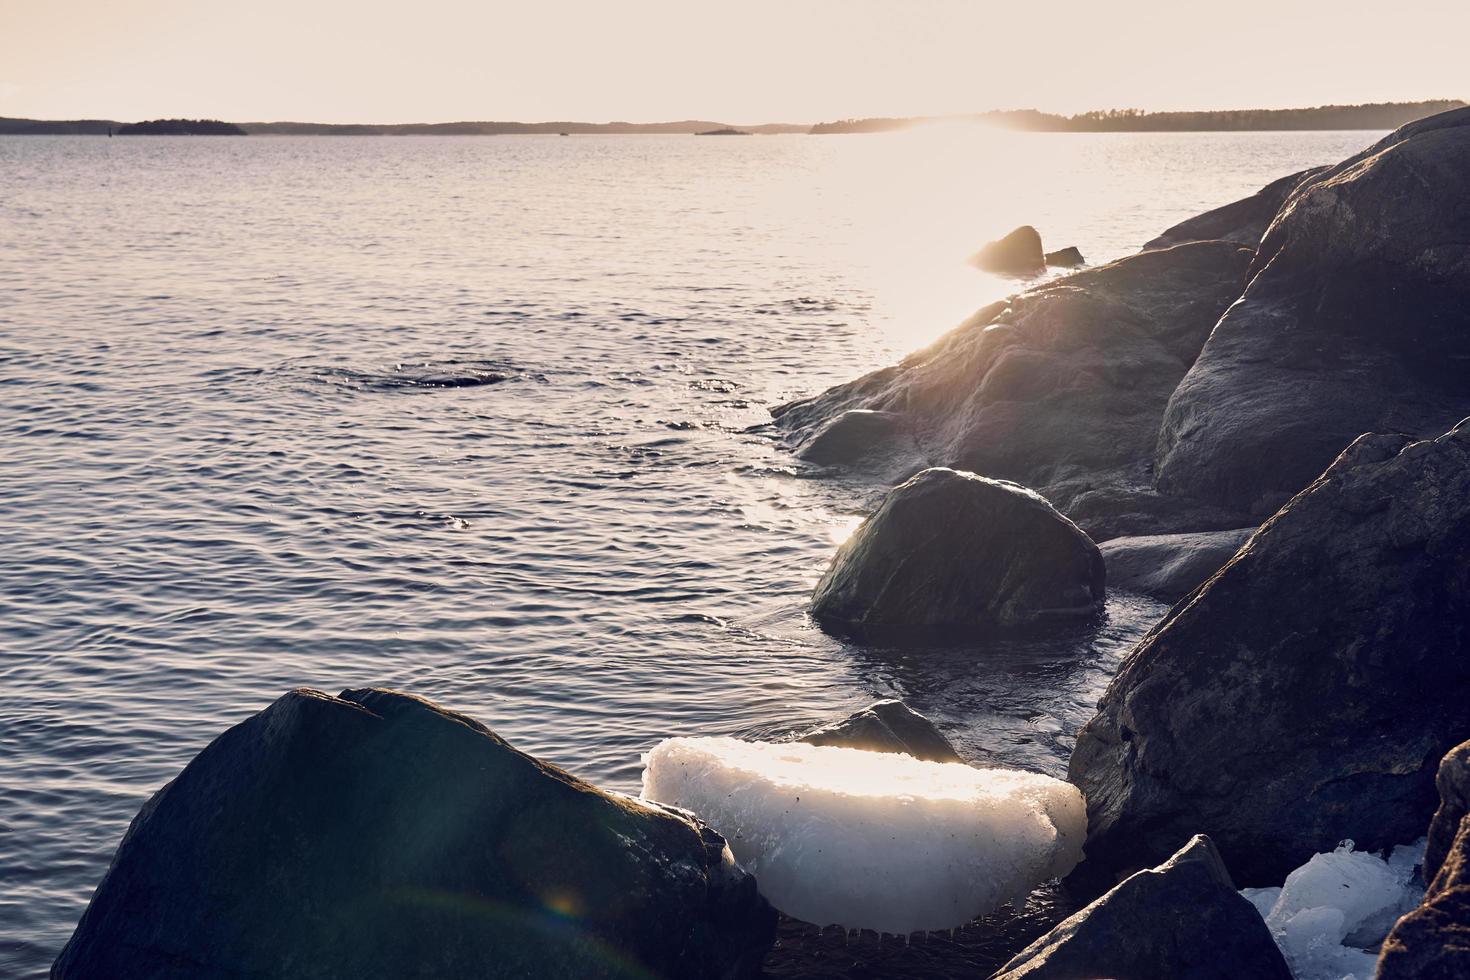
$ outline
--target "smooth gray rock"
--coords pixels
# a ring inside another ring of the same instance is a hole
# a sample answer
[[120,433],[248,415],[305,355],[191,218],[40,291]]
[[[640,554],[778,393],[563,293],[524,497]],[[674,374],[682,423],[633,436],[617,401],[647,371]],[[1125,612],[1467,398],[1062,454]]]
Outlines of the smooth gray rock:
[[1137,592],[1171,603],[1189,594],[1223,566],[1249,539],[1256,529],[1250,527],[1230,530],[1116,538],[1099,545],[1106,567],[1109,587]]
[[1044,259],[1046,266],[1056,268],[1072,268],[1079,267],[1085,264],[1085,260],[1079,249],[1074,246],[1069,246],[1062,249],[1046,253]]
[[885,699],[876,702],[840,721],[820,727],[800,737],[797,741],[822,746],[837,746],[870,751],[907,754],[921,760],[939,762],[963,762],[947,738],[926,718],[899,700]]
[[1159,425],[1170,396],[1227,306],[1239,295],[1252,252],[1234,244],[1211,242],[1153,251],[1080,272],[987,307],[929,347],[893,365],[809,398],[772,409],[776,423],[799,452],[844,413],[861,408],[901,418],[883,423],[903,430],[903,442],[884,443],[912,472],[927,465],[951,466],[1034,487],[1098,540],[1121,535],[1239,527],[1250,522],[1245,515],[1157,493],[1152,474]]
[[1470,426],[1469,421],[1431,442],[1398,435],[1367,435],[1356,441],[1314,484],[1258,530],[1250,543],[1186,603],[1178,603],[1127,657],[1077,741],[1069,773],[1089,802],[1088,865],[1125,870],[1150,865],[1197,831],[1211,835],[1241,885],[1276,885],[1304,861],[1350,837],[1365,851],[1419,838],[1435,805],[1435,766],[1470,731]]
[[1162,491],[1257,515],[1268,515],[1310,482],[1350,442],[1364,431],[1399,431],[1432,436],[1470,413],[1470,112],[1469,108],[1436,115],[1404,127],[1367,150],[1305,180],[1293,190],[1261,242],[1245,292],[1223,317],[1170,400],[1161,425],[1157,457],[1157,485]]
[[1101,977],[1185,980],[1290,980],[1292,976],[1263,919],[1249,901],[1240,896],[1209,837],[1198,835],[1160,866],[1134,874],[1022,951],[996,973],[994,980],[1090,980]]
[[1270,183],[1255,194],[1195,216],[1173,226],[1145,245],[1145,249],[1165,248],[1188,242],[1218,240],[1229,241],[1255,248],[1288,196],[1305,180],[1322,172],[1327,167],[1315,167],[1285,176]]
[[813,594],[812,614],[822,626],[860,638],[919,639],[932,632],[972,632],[1037,625],[1089,617],[1100,611],[1104,593],[1104,567],[1097,545],[1039,495],[1021,486],[944,468],[931,468],[892,491],[838,551]]
[[1002,238],[986,244],[971,259],[971,264],[985,271],[1008,276],[1032,276],[1045,271],[1046,264],[1040,236],[1034,227],[1028,225],[1017,228]]
[[855,409],[842,412],[821,426],[797,453],[798,458],[821,465],[832,465],[871,469],[895,465],[902,468],[914,458],[917,446],[906,418],[899,413],[861,409]]
[[755,977],[774,936],[775,915],[731,857],[723,839],[686,813],[613,796],[516,750],[477,722],[407,695],[381,690],[346,691],[340,698],[298,689],[218,737],[145,805],[130,827],[73,935],[52,969],[55,980],[114,978],[458,978],[683,976],[715,978]]

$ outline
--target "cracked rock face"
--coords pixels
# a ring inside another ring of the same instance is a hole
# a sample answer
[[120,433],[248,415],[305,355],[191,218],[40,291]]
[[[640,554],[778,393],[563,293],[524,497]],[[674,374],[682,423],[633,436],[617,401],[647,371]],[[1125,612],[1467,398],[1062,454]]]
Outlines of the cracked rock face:
[[1368,851],[1421,837],[1436,804],[1435,770],[1446,750],[1470,735],[1470,556],[1470,426],[1470,420],[1431,442],[1393,435],[1363,435],[1310,487],[1274,516],[1201,590],[1180,604],[1131,653],[1078,738],[1069,773],[1089,803],[1088,863],[1123,870],[1151,865],[1198,832],[1212,837],[1241,886],[1278,884],[1289,871],[1348,837]]
[[516,750],[477,722],[411,696],[383,690],[346,691],[339,697],[298,689],[218,737],[142,808],[53,970],[54,978],[238,978],[565,977],[677,976],[723,978],[755,976],[774,937],[775,915],[733,860],[722,838],[688,814],[609,794]]

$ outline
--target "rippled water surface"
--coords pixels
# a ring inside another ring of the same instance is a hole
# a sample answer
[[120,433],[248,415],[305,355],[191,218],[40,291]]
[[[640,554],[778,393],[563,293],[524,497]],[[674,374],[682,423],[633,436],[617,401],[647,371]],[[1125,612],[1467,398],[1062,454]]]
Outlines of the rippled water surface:
[[686,137],[246,138],[0,138],[0,890],[0,976],[40,975],[68,934],[136,808],[215,735],[290,688],[394,685],[474,715],[526,749],[612,788],[636,789],[640,751],[671,733],[781,735],[884,695],[900,695],[936,719],[966,753],[1055,773],[1117,661],[1162,608],[1116,595],[1101,629],[1067,642],[907,653],[851,647],[815,631],[803,614],[807,592],[873,492],[794,462],[763,430],[767,405],[845,379],[912,349],[1011,287],[965,267],[967,253],[1022,221],[1038,225],[1050,248],[1075,243],[1093,261],[1120,257],[1180,218],[1250,192],[1277,175],[1347,155],[1379,134],[1001,135],[939,129],[900,135],[709,140]]

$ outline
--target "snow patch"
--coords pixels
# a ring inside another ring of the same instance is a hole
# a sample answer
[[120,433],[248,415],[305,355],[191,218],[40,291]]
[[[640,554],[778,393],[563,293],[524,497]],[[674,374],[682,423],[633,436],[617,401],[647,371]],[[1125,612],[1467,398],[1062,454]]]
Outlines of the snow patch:
[[1241,894],[1257,906],[1297,980],[1371,980],[1376,970],[1377,949],[1396,920],[1419,903],[1425,890],[1416,873],[1423,858],[1425,839],[1397,847],[1385,858],[1366,852],[1354,852],[1352,840],[1345,841],[1334,851],[1315,855],[1304,865],[1290,873],[1281,888],[1244,889]]
[[690,809],[726,838],[737,861],[755,876],[760,892],[781,912],[812,923],[899,934],[957,927],[1007,902],[1019,904],[1036,885],[1069,872],[1081,858],[1086,829],[1085,801],[1070,783],[1033,773],[920,761],[906,755],[810,745],[747,742],[731,738],[676,738],[665,740],[644,755],[643,798]]

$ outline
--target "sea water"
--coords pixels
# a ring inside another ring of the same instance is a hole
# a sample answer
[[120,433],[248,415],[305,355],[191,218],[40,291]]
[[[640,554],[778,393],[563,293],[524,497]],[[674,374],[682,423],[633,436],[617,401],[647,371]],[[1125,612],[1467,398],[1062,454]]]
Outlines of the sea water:
[[1337,161],[1381,134],[1012,134],[944,127],[904,134],[820,137],[0,138],[0,976],[41,976],[70,932],[136,809],[214,736],[292,687],[398,686],[479,718],[521,747],[608,787],[636,792],[640,753],[669,735],[781,736],[886,696],[899,696],[934,719],[965,755],[1055,776],[1118,660],[1162,607],[1116,596],[1100,628],[1059,643],[905,652],[851,647],[811,627],[803,607],[834,548],[874,500],[874,489],[797,463],[765,430],[766,407],[886,364],[1016,286],[965,266],[970,252],[1022,222],[1038,226],[1049,249],[1075,244],[1093,262],[1124,256],[1170,224],[1308,165]]

